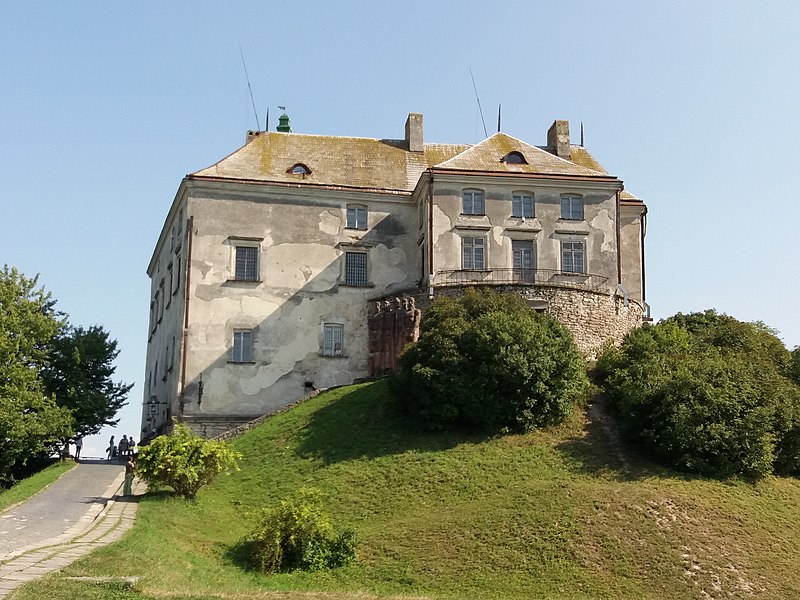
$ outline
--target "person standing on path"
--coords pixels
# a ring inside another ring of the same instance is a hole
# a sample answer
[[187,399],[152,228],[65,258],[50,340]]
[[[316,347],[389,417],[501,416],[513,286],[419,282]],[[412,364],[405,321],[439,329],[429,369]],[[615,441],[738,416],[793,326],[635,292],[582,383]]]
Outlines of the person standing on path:
[[108,449],[107,447],[108,459],[109,461],[114,458],[117,450],[115,442],[115,437],[113,434],[110,439]]
[[74,441],[76,450],[75,451],[75,460],[79,462],[83,443],[83,440],[81,435],[77,435]]
[[134,476],[135,466],[133,456],[128,455],[125,467],[125,475],[123,489],[123,496],[128,496],[132,495],[132,484]]

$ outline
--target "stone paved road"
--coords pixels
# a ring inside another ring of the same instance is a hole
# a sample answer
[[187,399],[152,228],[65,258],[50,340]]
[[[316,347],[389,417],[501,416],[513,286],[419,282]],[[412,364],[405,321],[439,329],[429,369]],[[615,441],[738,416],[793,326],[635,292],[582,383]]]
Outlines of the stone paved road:
[[121,465],[97,461],[83,461],[80,465],[68,472],[57,481],[28,501],[0,515],[0,598],[4,598],[16,588],[47,573],[61,569],[96,549],[120,539],[133,524],[138,506],[138,497],[146,490],[143,483],[135,480],[132,497],[122,498],[117,496],[123,481],[124,471]]
[[84,519],[96,517],[117,489],[109,490],[112,485],[123,473],[124,469],[123,465],[102,461],[84,461],[48,487],[26,502],[0,514],[0,558],[22,548],[31,546],[60,535]]

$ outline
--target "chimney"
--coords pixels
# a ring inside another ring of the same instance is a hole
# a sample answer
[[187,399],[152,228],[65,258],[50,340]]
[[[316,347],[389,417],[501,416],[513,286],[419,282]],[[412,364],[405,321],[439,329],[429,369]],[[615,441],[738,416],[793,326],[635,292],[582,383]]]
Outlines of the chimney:
[[260,135],[263,132],[251,130],[248,130],[246,134],[246,143],[248,143]]
[[409,113],[405,126],[405,139],[409,151],[414,152],[421,152],[424,150],[423,139],[423,115],[420,113]]
[[567,160],[571,159],[569,128],[569,122],[565,120],[555,120],[547,132],[547,145],[549,151],[559,157]]

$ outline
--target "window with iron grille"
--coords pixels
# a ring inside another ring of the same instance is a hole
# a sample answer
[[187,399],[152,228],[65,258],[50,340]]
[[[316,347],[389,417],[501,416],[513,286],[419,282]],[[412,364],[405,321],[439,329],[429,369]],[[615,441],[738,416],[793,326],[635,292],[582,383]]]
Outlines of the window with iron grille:
[[584,242],[580,241],[561,241],[561,247],[562,271],[570,273],[585,273],[585,257]]
[[324,324],[323,333],[323,345],[322,354],[325,356],[343,356],[343,324]]
[[252,330],[234,330],[233,335],[233,342],[231,352],[230,362],[237,363],[247,363],[252,362]]
[[479,190],[464,190],[462,193],[462,214],[471,215],[485,215],[484,196],[483,191]]
[[258,281],[258,247],[254,246],[235,246],[235,279],[242,281]]
[[352,286],[368,286],[367,269],[367,253],[361,252],[345,252],[345,284]]
[[367,229],[367,207],[356,205],[347,205],[347,218],[346,227],[353,229],[360,229],[364,230]]
[[533,196],[531,194],[521,193],[515,193],[512,194],[512,217],[532,218],[534,214]]
[[481,270],[485,268],[485,239],[481,237],[464,237],[462,240],[462,269],[467,270]]
[[561,219],[578,220],[583,220],[583,197],[576,195],[561,195]]

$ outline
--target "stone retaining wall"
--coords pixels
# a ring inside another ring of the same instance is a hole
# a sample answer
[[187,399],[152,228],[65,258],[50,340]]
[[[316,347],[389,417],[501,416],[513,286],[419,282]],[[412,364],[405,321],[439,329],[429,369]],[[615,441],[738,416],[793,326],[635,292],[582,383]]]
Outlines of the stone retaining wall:
[[[497,285],[490,288],[502,293],[517,293],[523,296],[531,305],[552,315],[571,332],[579,348],[588,359],[594,359],[598,351],[608,339],[619,345],[628,332],[641,325],[644,312],[642,305],[635,301],[629,300],[626,307],[623,297],[604,291],[596,291],[558,286],[542,286]],[[389,299],[396,297],[413,297],[417,307],[424,313],[431,303],[426,290],[415,289],[385,297]],[[466,288],[475,286],[450,286],[435,288],[434,297],[444,295],[454,297],[460,296]]]

